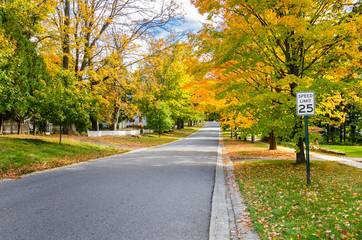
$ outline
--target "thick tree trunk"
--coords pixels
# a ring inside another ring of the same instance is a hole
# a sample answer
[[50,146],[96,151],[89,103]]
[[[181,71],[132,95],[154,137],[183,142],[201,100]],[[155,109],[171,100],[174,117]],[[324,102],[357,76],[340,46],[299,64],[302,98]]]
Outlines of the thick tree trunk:
[[21,133],[21,121],[19,118],[18,123],[18,130],[17,134],[20,135]]
[[179,119],[177,119],[177,130],[180,130],[182,127],[182,121],[179,117]]
[[251,138],[251,143],[255,143],[255,135],[252,135]]
[[99,128],[98,119],[93,118],[95,117],[90,116],[90,120],[92,125],[92,130],[95,131],[99,131]]
[[112,122],[111,129],[115,131],[117,130],[118,121],[119,119],[120,111],[119,107],[115,107],[114,110]]
[[270,131],[269,138],[269,150],[275,150],[277,149],[277,145],[276,138],[273,131],[271,133]]
[[300,151],[298,153],[297,151],[296,158],[296,163],[299,164],[305,164],[306,162],[306,160],[304,150],[304,142],[302,137],[301,136],[298,140],[298,141],[297,145]]

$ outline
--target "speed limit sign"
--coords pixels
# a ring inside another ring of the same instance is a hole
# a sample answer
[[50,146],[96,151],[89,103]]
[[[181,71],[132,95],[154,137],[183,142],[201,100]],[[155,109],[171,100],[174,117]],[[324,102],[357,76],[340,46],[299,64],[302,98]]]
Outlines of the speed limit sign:
[[308,92],[297,92],[296,96],[297,106],[297,115],[300,116],[310,116],[315,115],[315,93],[312,91]]

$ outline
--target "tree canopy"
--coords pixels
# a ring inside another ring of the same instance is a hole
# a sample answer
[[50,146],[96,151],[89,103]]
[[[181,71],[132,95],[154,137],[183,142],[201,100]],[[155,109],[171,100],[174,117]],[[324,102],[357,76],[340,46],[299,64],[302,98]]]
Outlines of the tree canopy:
[[242,127],[252,132],[270,133],[296,141],[298,151],[297,162],[304,162],[302,119],[295,114],[295,96],[297,91],[316,91],[317,119],[338,118],[340,123],[344,121],[344,113],[335,107],[351,98],[359,98],[361,87],[360,75],[361,71],[361,3],[347,0],[341,1],[301,1],[297,0],[285,1],[199,1],[195,0],[194,3],[201,13],[207,13],[211,22],[195,37],[195,41],[200,47],[200,52],[205,59],[202,67],[209,81],[200,81],[196,84],[215,92],[214,99],[222,102],[222,115],[225,123]]

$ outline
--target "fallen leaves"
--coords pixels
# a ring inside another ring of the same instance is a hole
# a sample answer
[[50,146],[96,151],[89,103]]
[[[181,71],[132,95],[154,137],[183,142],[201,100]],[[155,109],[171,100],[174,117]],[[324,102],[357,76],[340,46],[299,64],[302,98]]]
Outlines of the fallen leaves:
[[[263,240],[264,239],[360,239],[362,235],[362,225],[360,220],[362,211],[361,196],[362,170],[332,162],[312,162],[312,185],[306,186],[305,182],[305,165],[295,165],[294,161],[278,160],[260,160],[258,161],[247,161],[235,163],[235,174],[238,179],[241,193],[248,208],[255,228]],[[226,147],[229,148],[228,143],[232,143],[230,152],[234,152],[236,156],[244,157],[242,148],[248,144],[226,141]]]

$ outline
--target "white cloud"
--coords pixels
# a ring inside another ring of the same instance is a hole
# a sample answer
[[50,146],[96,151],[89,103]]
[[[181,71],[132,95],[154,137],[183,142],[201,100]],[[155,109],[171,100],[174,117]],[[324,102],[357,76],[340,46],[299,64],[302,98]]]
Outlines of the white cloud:
[[185,23],[180,27],[184,29],[189,29],[198,30],[202,28],[202,23],[206,23],[206,15],[201,15],[198,11],[195,6],[191,4],[190,0],[175,0],[175,2],[179,4],[185,15]]

